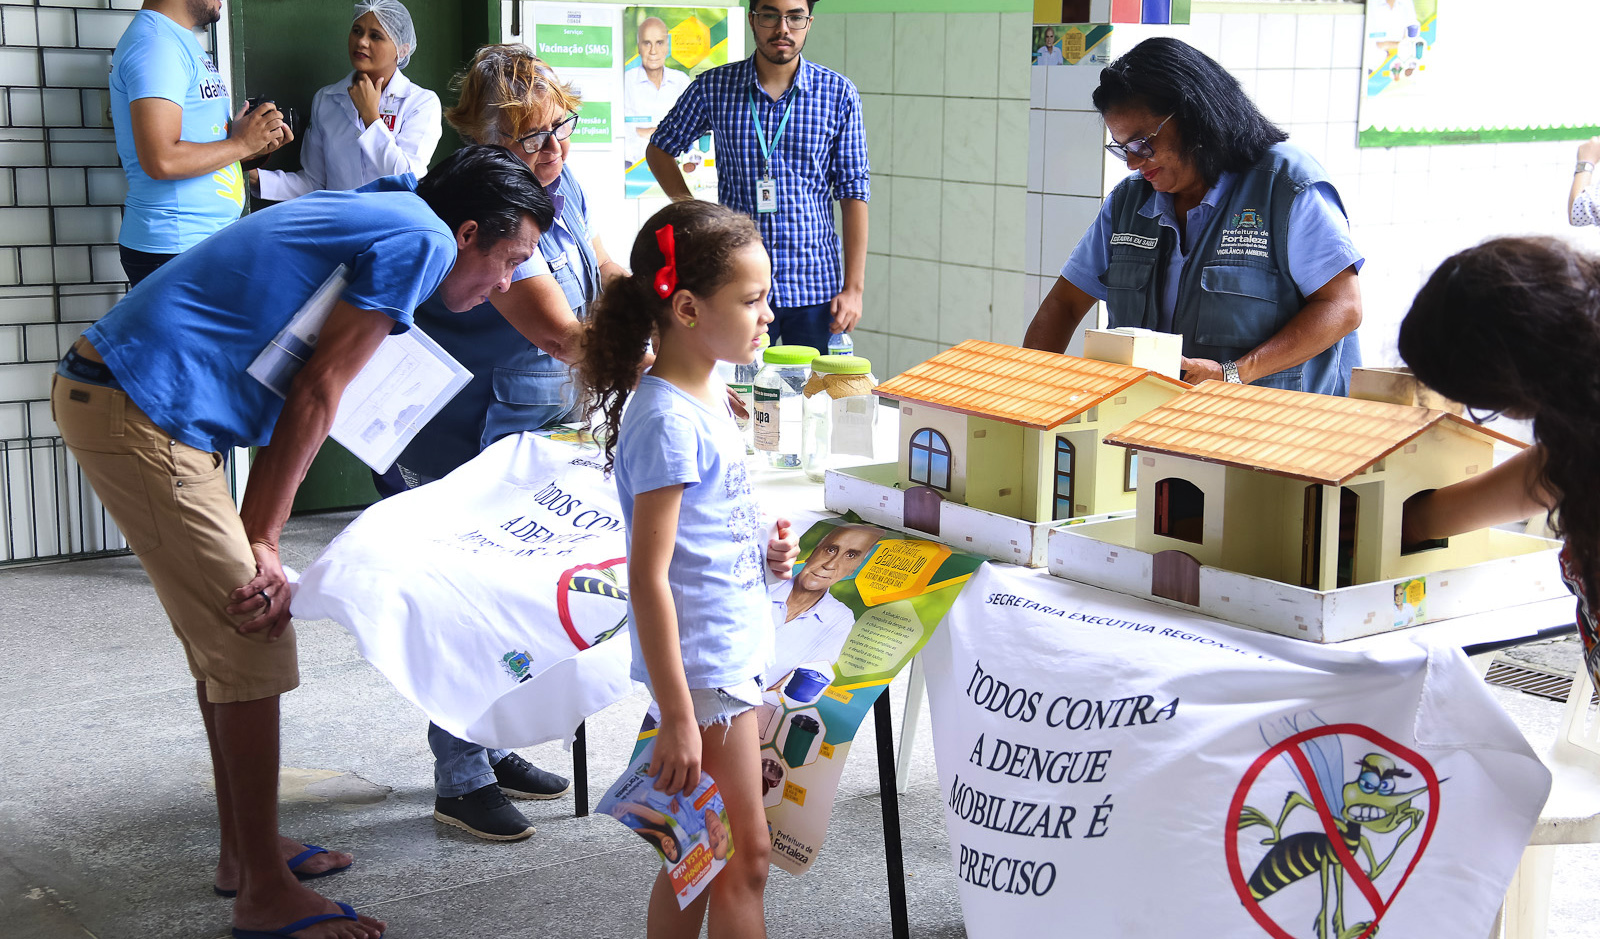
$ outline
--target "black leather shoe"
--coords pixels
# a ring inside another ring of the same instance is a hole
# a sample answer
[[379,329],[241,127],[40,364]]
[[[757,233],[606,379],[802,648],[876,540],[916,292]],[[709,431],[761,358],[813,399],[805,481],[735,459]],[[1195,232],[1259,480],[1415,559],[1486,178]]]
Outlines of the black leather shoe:
[[565,778],[538,768],[515,753],[508,753],[503,759],[492,766],[500,791],[505,795],[515,799],[538,800],[554,799],[566,794],[571,788],[570,782]]
[[490,784],[461,796],[436,798],[433,816],[438,821],[464,830],[482,839],[494,841],[516,841],[528,838],[535,830],[521,812],[512,805],[496,784]]

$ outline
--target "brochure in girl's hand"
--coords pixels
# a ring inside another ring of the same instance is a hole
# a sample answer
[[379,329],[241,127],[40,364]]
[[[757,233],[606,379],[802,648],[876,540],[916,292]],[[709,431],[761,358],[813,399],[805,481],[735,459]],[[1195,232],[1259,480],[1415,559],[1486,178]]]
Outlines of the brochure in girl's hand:
[[651,844],[663,861],[681,909],[693,902],[722,868],[733,851],[728,818],[718,788],[710,775],[702,771],[699,782],[690,795],[670,794],[655,789],[656,776],[648,774],[655,740],[651,740],[639,751],[622,776],[608,790],[597,806],[598,811],[616,818]]

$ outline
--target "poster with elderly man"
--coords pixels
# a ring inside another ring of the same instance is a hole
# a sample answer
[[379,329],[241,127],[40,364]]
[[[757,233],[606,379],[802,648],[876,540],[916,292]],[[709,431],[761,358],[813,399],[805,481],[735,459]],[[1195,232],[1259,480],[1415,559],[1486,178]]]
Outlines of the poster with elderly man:
[[[730,62],[730,44],[735,59],[742,51],[742,32],[730,36],[730,26],[738,28],[739,20],[730,21],[728,8],[665,7],[642,6],[625,8],[623,20],[623,153],[629,199],[664,196],[644,161],[647,142],[693,79],[705,71]],[[692,192],[715,200],[716,180],[714,145],[709,134],[701,138],[684,153],[675,155]]]

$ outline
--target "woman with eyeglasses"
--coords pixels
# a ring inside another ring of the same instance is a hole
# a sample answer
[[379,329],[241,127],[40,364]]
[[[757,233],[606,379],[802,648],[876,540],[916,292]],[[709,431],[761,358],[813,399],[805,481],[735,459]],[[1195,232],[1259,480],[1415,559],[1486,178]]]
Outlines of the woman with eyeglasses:
[[352,73],[320,89],[313,98],[311,120],[300,155],[300,171],[250,170],[251,189],[264,200],[285,201],[318,190],[353,190],[384,176],[408,173],[423,177],[442,134],[441,107],[438,95],[411,82],[400,70],[406,66],[418,43],[409,11],[399,0],[363,0],[354,4],[354,15],[347,41]]
[[1412,545],[1551,511],[1551,523],[1565,542],[1560,558],[1562,577],[1579,600],[1577,619],[1586,668],[1600,687],[1600,517],[1600,489],[1594,485],[1600,454],[1600,385],[1595,376],[1600,354],[1600,258],[1551,237],[1509,237],[1490,240],[1447,258],[1422,286],[1400,326],[1397,349],[1420,382],[1469,408],[1531,420],[1534,445],[1485,472],[1406,502],[1401,534],[1401,545]]
[[[453,83],[460,98],[444,117],[466,142],[503,145],[526,164],[556,203],[556,221],[540,238],[536,254],[514,270],[509,290],[489,296],[467,313],[452,313],[432,298],[416,309],[415,324],[472,372],[474,378],[423,429],[376,486],[386,496],[443,477],[501,437],[577,418],[580,410],[568,367],[578,353],[583,318],[607,279],[626,272],[610,258],[590,226],[585,195],[565,163],[581,101],[574,89],[522,44],[483,46]],[[482,749],[430,724],[429,743],[435,758],[435,819],[489,841],[517,841],[533,834],[527,818],[505,798],[551,799],[569,790],[568,780],[534,766],[512,752]]]
[[1183,335],[1183,378],[1191,383],[1212,379],[1339,395],[1347,393],[1351,367],[1360,365],[1361,302],[1357,274],[1364,260],[1352,243],[1340,197],[1323,169],[1310,154],[1285,142],[1287,134],[1263,116],[1232,76],[1209,57],[1180,41],[1164,37],[1145,40],[1103,70],[1092,100],[1114,142],[1105,148],[1135,171],[1115,188],[1065,264],[1026,332],[1026,347],[1063,352],[1096,300],[1105,302],[1109,327],[1139,327]]

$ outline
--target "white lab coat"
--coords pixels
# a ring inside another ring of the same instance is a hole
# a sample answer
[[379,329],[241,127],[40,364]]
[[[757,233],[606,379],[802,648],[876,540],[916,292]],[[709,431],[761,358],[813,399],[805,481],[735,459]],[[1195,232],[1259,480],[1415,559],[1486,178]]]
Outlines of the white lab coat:
[[379,98],[380,119],[365,127],[348,92],[354,73],[319,90],[313,98],[311,122],[301,150],[302,169],[298,172],[259,170],[259,187],[261,198],[280,202],[322,189],[352,190],[383,176],[412,172],[421,179],[442,133],[441,107],[438,95],[419,86],[397,71]]

